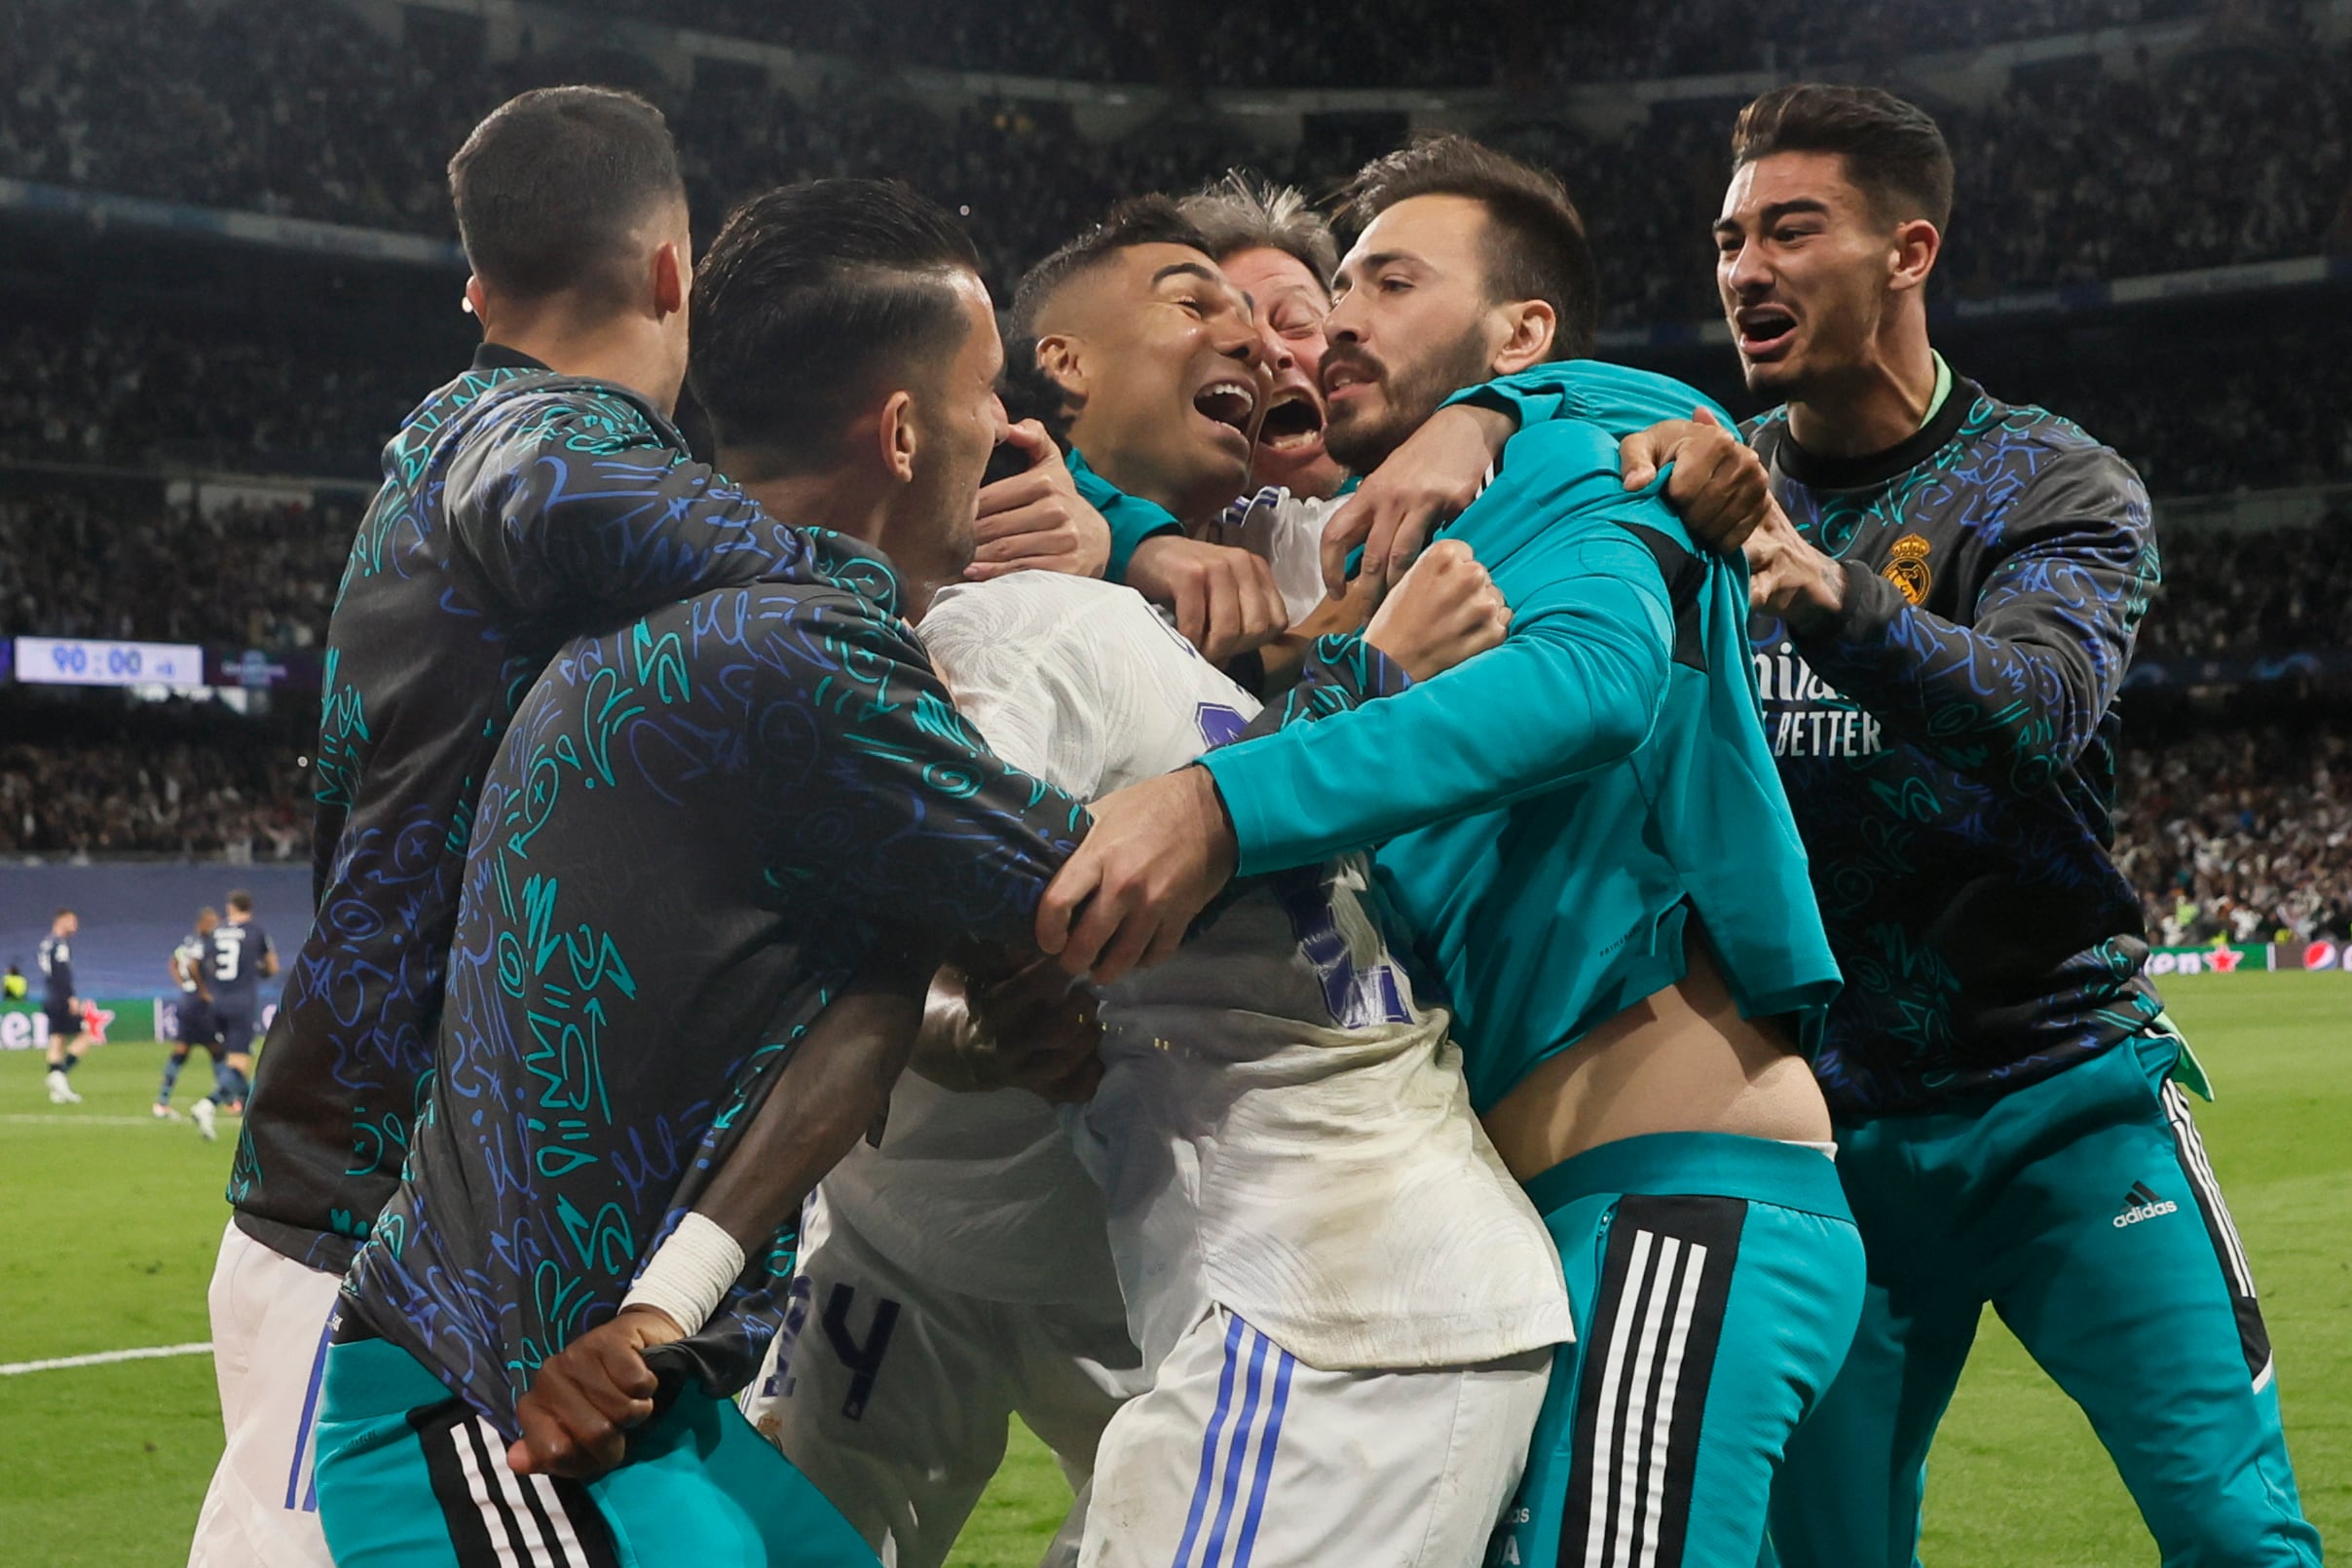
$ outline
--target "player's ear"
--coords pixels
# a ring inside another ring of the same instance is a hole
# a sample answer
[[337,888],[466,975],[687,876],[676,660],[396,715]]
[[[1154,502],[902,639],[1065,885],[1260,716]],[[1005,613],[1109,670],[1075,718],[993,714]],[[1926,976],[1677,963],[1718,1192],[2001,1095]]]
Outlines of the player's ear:
[[685,309],[691,289],[691,270],[682,245],[674,240],[664,242],[653,249],[651,264],[653,303],[656,320],[662,320]]
[[477,276],[469,275],[464,289],[463,308],[475,318],[478,325],[485,321],[486,300],[485,292]]
[[1504,307],[1508,334],[1489,359],[1493,375],[1509,375],[1548,360],[1556,337],[1557,316],[1550,304],[1542,300],[1524,300]]
[[1054,333],[1037,338],[1035,350],[1037,367],[1074,403],[1083,403],[1087,393],[1088,360],[1079,339],[1068,333]]
[[882,406],[878,417],[877,436],[882,462],[888,472],[901,483],[911,483],[915,476],[918,439],[915,429],[913,392],[901,388],[892,393]]
[[1895,292],[1923,287],[1940,252],[1941,235],[1932,222],[1923,218],[1911,220],[1897,226],[1893,238],[1888,285]]

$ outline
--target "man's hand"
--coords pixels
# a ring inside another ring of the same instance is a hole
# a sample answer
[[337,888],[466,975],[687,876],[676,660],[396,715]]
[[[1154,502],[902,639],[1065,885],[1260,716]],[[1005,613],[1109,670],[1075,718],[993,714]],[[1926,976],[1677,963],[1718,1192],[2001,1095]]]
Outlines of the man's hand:
[[1509,606],[1465,542],[1445,539],[1424,552],[1372,617],[1363,638],[1418,682],[1442,672],[1504,641],[1512,621]]
[[1100,1049],[1103,1031],[1092,989],[1074,983],[1051,958],[1041,957],[1001,980],[967,982],[967,1005],[973,1025],[964,1060],[978,1080],[977,1088],[1023,1087],[1050,1102],[1081,1102],[1092,1098],[1104,1073]]
[[542,1363],[517,1406],[524,1436],[508,1447],[508,1464],[517,1475],[545,1474],[588,1481],[620,1464],[625,1455],[626,1429],[652,1417],[657,1379],[643,1358],[646,1350],[684,1338],[679,1325],[657,1308],[634,1305],[574,1340],[561,1352]]
[[1320,551],[1326,591],[1335,600],[1347,595],[1346,558],[1360,543],[1364,548],[1359,574],[1386,587],[1401,579],[1433,530],[1456,517],[1477,498],[1489,469],[1517,426],[1512,416],[1485,408],[1459,404],[1439,409],[1368,476],[1326,524]]
[[1101,578],[1110,555],[1110,529],[1101,513],[1079,496],[1058,448],[1040,422],[1028,419],[1011,427],[1004,443],[1028,455],[1028,469],[981,488],[975,529],[976,552],[966,578],[983,581],[1021,570],[1048,570],[1075,576]]
[[1750,607],[1778,616],[1793,633],[1808,633],[1829,625],[1844,610],[1846,574],[1841,564],[1807,541],[1775,503],[1769,503],[1765,519],[1742,546],[1750,568]]
[[1209,543],[1176,535],[1163,535],[1141,541],[1129,559],[1126,582],[1148,599],[1173,607],[1178,630],[1211,663],[1221,666],[1241,654],[1257,649],[1288,630],[1288,612],[1267,563],[1247,550]]
[[1702,407],[1689,420],[1668,420],[1623,438],[1620,451],[1624,489],[1631,491],[1648,487],[1662,467],[1672,465],[1663,498],[1698,541],[1723,552],[1738,548],[1761,526],[1772,501],[1768,476],[1760,458]]
[[1109,985],[1139,966],[1149,967],[1173,955],[1192,920],[1232,876],[1239,849],[1208,770],[1192,765],[1113,793],[1093,803],[1094,827],[1049,886],[1037,909],[1035,934],[1040,951],[1060,957],[1064,969]]

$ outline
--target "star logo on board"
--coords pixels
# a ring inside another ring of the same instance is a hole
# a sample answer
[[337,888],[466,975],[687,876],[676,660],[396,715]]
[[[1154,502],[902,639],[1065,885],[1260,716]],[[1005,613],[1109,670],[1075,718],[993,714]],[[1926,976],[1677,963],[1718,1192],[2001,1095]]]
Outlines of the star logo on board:
[[2210,971],[2220,973],[2233,973],[2238,969],[2244,955],[2234,948],[2217,947],[2208,953],[2207,965]]
[[106,1044],[106,1029],[117,1017],[116,1010],[102,1009],[93,1004],[86,1007],[83,1018],[84,1031],[93,1044]]

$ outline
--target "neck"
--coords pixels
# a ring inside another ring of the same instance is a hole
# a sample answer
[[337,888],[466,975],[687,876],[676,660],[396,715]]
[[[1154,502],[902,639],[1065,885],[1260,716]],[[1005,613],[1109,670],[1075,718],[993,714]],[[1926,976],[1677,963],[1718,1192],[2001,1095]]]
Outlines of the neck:
[[1859,457],[1886,450],[1912,436],[1927,419],[1937,379],[1936,364],[1923,322],[1915,312],[1905,312],[1899,320],[1890,321],[1866,361],[1789,404],[1789,432],[1804,450],[1824,457]]
[[666,419],[674,413],[677,390],[669,364],[651,323],[634,312],[583,312],[561,298],[532,306],[504,305],[484,316],[484,338],[533,357],[560,374],[607,382],[635,392],[651,401]]
[[[848,536],[891,554],[889,534],[891,488],[875,486],[861,475],[840,471],[785,475],[737,483],[769,515],[794,526],[824,529]],[[901,612],[910,621],[919,621],[944,582],[917,572],[903,570],[898,574],[902,595]],[[740,473],[742,454],[721,449],[719,467],[723,472]]]
[[1083,418],[1072,423],[1069,439],[1099,475],[1121,491],[1161,505],[1187,528],[1213,519],[1240,491],[1238,484],[1232,493],[1212,500],[1188,495],[1174,480],[1161,473],[1149,460],[1118,438],[1118,432],[1087,428]]

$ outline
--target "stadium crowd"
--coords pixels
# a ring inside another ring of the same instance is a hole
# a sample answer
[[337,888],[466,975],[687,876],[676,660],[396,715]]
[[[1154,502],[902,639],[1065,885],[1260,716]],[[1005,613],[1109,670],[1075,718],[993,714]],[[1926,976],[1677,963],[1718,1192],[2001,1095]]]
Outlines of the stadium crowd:
[[[93,716],[43,740],[0,739],[0,854],[81,855],[162,854],[247,861],[299,859],[310,853],[308,799],[295,747],[271,738],[278,733],[203,704],[147,704],[99,724]],[[20,710],[12,706],[9,731],[55,728]]]
[[2125,750],[2117,829],[2117,860],[2142,894],[2151,940],[2168,945],[2272,941],[2282,932],[2295,941],[2352,936],[2352,728],[2297,722],[2248,729],[2210,730]]
[[204,508],[117,496],[48,490],[0,498],[0,634],[180,641],[279,654],[310,648],[321,641],[356,517],[335,506],[245,504]]
[[[294,0],[136,0],[92,8],[38,0],[0,19],[0,175],[446,236],[441,166],[473,118],[514,88],[588,70],[651,91],[676,117],[698,210],[707,221],[751,187],[822,173],[895,174],[962,212],[1000,283],[1115,193],[1193,183],[1239,160],[1316,188],[1360,160],[1344,124],[1319,125],[1296,151],[1272,159],[1210,118],[1176,115],[1116,143],[1088,143],[1063,110],[1010,102],[946,116],[879,78],[831,84],[803,100],[770,89],[756,68],[705,61],[692,93],[671,93],[617,50],[582,56],[579,47],[487,65],[478,47],[387,49],[368,29],[297,26]],[[2346,201],[2352,54],[2285,29],[2254,32],[2261,47],[2219,47],[2105,74],[2091,61],[2036,70],[1981,110],[1940,106],[1962,174],[1959,223],[1941,287],[1972,294],[2315,252],[2352,238]],[[1704,224],[1718,201],[1733,99],[1661,108],[1619,138],[1598,138],[1535,114],[1492,138],[1560,169],[1591,217],[1612,321],[1688,320],[1709,315]],[[1984,8],[1887,0],[1885,32],[1931,42]],[[1182,31],[1274,69],[1287,58],[1277,34],[1260,39],[1235,11],[1230,29],[1186,17]],[[1773,36],[1773,27],[1708,25],[1724,0],[1684,0],[1695,21],[1655,20],[1660,38]],[[1318,28],[1311,36],[1409,38],[1417,57],[1464,58],[1415,27]],[[991,12],[988,31],[1055,39],[1063,28],[1007,26]],[[891,24],[894,47],[956,29]],[[1475,9],[1457,6],[1440,24],[1479,32]],[[1379,79],[1371,60],[1351,60],[1347,80]],[[2080,17],[2107,16],[2109,0],[2082,0]],[[2078,14],[2073,0],[2052,0],[2050,19]]]

